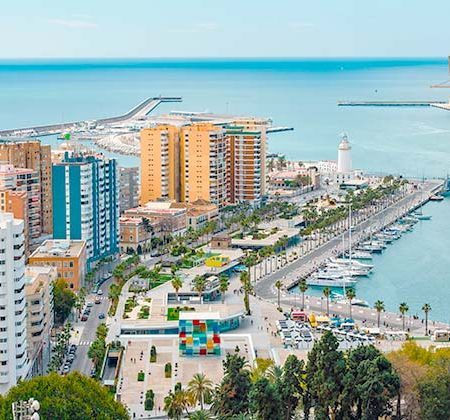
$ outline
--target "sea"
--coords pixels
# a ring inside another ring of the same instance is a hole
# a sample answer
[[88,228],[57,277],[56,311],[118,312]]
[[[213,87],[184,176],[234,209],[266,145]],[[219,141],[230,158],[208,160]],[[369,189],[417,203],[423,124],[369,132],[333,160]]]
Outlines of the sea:
[[[427,107],[337,107],[338,101],[353,100],[449,100],[450,89],[434,89],[429,86],[449,79],[447,60],[443,58],[421,59],[390,58],[366,59],[335,58],[330,59],[156,59],[0,60],[0,129],[17,128],[41,124],[93,119],[122,114],[149,96],[182,96],[183,103],[162,104],[154,113],[166,113],[174,110],[199,111],[267,117],[272,119],[274,125],[292,127],[293,131],[270,135],[269,152],[285,154],[287,158],[303,160],[336,159],[339,136],[345,132],[351,142],[353,167],[377,174],[399,174],[412,177],[444,177],[450,170],[450,112]],[[356,290],[358,296],[372,303],[378,299],[383,300],[389,310],[397,310],[400,302],[408,302],[411,314],[419,314],[423,303],[432,304],[431,318],[450,322],[450,198],[442,202],[428,204],[424,211],[432,215],[432,221],[423,221],[411,232],[391,246],[380,256],[376,256],[374,274],[358,283]],[[138,158],[107,153],[125,166],[139,165]],[[57,146],[55,137],[43,137],[42,141]]]

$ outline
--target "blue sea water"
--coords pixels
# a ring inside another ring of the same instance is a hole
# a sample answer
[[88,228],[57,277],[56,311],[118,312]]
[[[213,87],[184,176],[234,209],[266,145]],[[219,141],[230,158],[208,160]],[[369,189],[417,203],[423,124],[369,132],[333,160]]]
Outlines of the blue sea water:
[[[257,60],[174,60],[0,60],[0,128],[26,127],[32,125],[84,119],[91,119],[124,113],[146,97],[162,94],[183,96],[183,104],[164,104],[155,112],[167,112],[171,110],[189,110],[271,117],[275,125],[292,126],[295,131],[273,135],[269,138],[269,151],[284,153],[291,159],[335,159],[339,133],[346,131],[351,142],[354,166],[368,171],[386,173],[400,173],[411,176],[443,176],[450,171],[450,112],[431,108],[345,108],[336,106],[339,100],[449,100],[449,89],[430,89],[429,85],[449,78],[446,59],[399,59]],[[424,300],[432,304],[434,317],[450,321],[450,273],[450,230],[449,225],[450,205],[447,201],[428,206],[434,214],[433,221],[424,225],[394,245],[376,263],[376,272],[368,282],[361,282],[357,293],[369,300],[383,298],[390,309],[396,309],[401,300],[408,301],[415,312]],[[128,166],[138,163],[136,158],[120,157],[122,164]],[[51,137],[42,141],[55,142]]]

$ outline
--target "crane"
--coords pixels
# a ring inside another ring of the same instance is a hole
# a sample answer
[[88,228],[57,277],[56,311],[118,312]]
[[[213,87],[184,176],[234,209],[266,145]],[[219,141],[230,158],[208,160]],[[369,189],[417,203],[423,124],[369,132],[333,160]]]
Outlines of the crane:
[[[429,86],[432,88],[450,88],[450,80],[449,80],[436,84]],[[450,55],[448,58],[449,74],[450,76]]]

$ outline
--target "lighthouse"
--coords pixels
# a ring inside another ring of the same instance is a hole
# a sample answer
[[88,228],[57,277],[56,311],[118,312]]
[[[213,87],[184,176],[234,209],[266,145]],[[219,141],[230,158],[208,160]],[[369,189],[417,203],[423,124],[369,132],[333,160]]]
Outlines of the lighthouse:
[[343,174],[352,172],[351,150],[351,146],[348,140],[347,134],[343,133],[341,137],[341,141],[338,148],[338,157],[337,172]]

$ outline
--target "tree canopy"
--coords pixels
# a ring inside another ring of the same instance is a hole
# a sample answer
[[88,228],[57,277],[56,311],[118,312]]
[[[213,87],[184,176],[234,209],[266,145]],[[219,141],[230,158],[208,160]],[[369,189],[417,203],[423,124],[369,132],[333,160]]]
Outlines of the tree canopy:
[[40,376],[20,383],[9,390],[2,402],[0,413],[0,418],[12,418],[12,402],[26,400],[32,397],[40,402],[40,415],[42,419],[76,420],[96,419],[101,420],[124,420],[129,418],[126,410],[120,403],[116,402],[108,390],[96,381],[76,372],[65,376],[61,376],[55,373],[44,376]]

